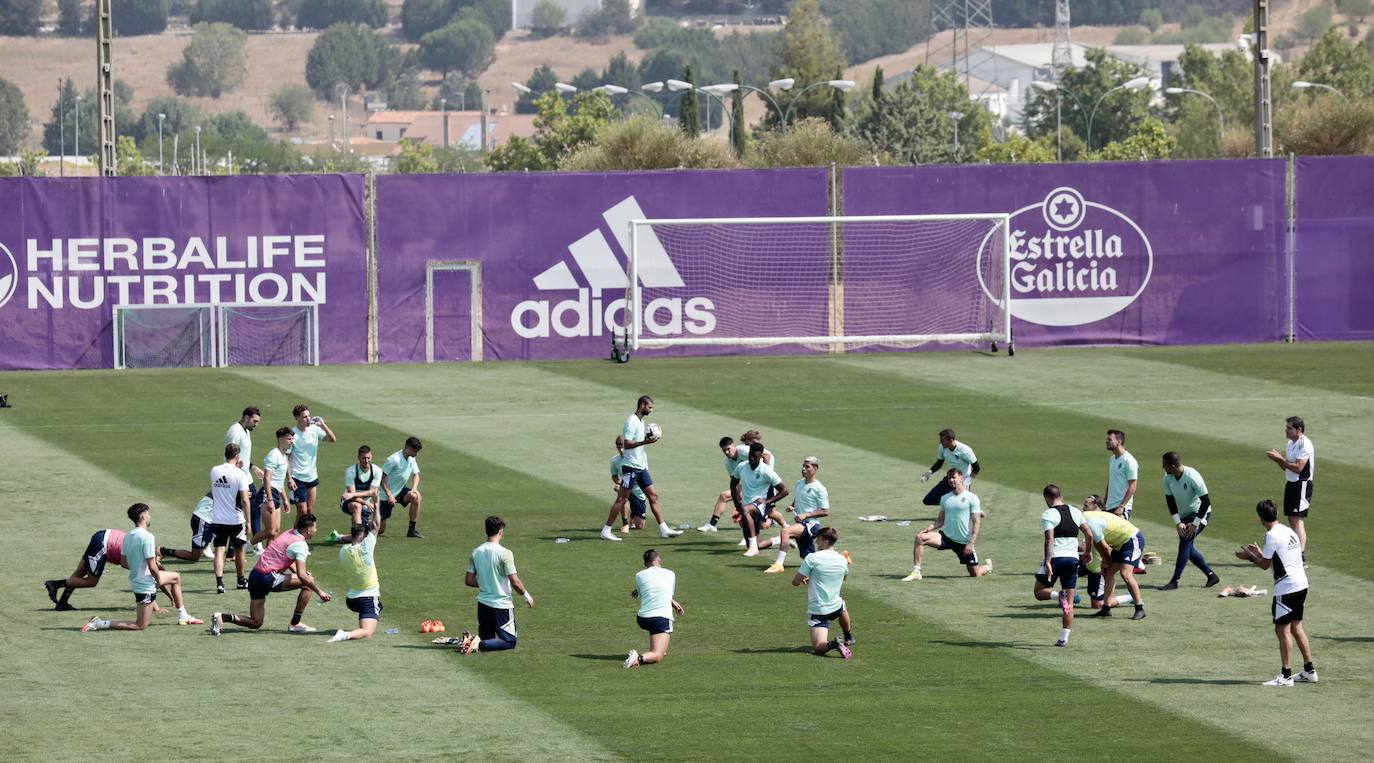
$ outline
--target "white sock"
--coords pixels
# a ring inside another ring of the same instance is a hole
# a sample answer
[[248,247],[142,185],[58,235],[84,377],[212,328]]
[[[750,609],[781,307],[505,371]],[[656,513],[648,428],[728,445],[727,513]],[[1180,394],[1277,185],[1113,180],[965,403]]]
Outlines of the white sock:
[[1125,594],[1114,596],[1114,603],[1118,605],[1123,605],[1134,602],[1131,595]]
[[779,551],[777,556],[776,563],[780,566],[784,564],[787,556],[787,551]]
[[103,619],[101,620],[97,620],[95,624],[95,629],[97,630],[110,629],[111,621],[107,619]]
[[670,531],[670,526],[664,521],[659,523],[659,528],[661,533],[665,533]]
[[1070,637],[1071,629],[1067,628],[1062,628],[1060,635],[1059,640],[1067,643]]
[[748,540],[748,549],[758,551],[757,541],[757,537],[750,537]]
[[184,606],[178,608],[178,613],[179,619],[185,620],[187,619],[191,619],[190,615],[187,611]]
[[340,631],[342,637],[341,640],[350,640],[352,634],[348,631]]

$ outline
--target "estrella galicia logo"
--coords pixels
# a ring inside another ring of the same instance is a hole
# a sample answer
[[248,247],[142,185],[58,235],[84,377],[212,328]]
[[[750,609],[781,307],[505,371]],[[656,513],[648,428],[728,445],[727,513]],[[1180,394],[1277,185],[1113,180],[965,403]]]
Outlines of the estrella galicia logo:
[[[1045,326],[1076,326],[1098,321],[1122,311],[1137,299],[1147,286],[1152,271],[1153,255],[1150,241],[1138,225],[1126,215],[1106,205],[1084,199],[1078,190],[1066,186],[1053,189],[1041,202],[1018,209],[1011,215],[1010,268],[1011,315],[1019,319]],[[1000,305],[1001,288],[990,288],[981,263],[990,260],[991,235],[979,260],[979,278],[988,297]]]
[[4,244],[0,243],[0,254],[4,254],[0,259],[0,308],[9,302],[16,289],[19,278],[17,263],[12,254]]

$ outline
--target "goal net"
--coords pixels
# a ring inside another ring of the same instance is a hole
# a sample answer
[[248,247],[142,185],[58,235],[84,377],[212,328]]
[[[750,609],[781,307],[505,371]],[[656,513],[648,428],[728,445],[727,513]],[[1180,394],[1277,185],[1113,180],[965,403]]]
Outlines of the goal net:
[[113,310],[114,368],[206,367],[215,365],[217,356],[212,308],[208,306],[116,306]]
[[235,365],[319,365],[318,305],[314,303],[266,304],[121,305],[113,308],[114,368],[221,367]]
[[627,332],[633,349],[699,345],[748,346],[791,345],[833,351],[865,346],[909,347],[927,343],[970,344],[1010,342],[1008,216],[1004,214],[704,219],[649,219],[632,221],[626,297]]
[[318,365],[318,306],[313,303],[224,305],[219,307],[219,366],[294,365]]

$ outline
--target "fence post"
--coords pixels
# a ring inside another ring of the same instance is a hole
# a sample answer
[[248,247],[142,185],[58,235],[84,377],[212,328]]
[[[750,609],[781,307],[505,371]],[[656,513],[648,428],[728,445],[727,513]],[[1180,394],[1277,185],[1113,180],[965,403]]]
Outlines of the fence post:
[[[828,333],[832,336],[842,336],[844,332],[842,265],[843,260],[839,232],[840,224],[837,218],[840,214],[838,168],[832,161],[829,171],[829,189],[830,215],[833,219],[831,223],[831,251],[829,295],[830,304]],[[834,342],[830,345],[829,352],[838,354],[844,352],[846,348],[844,342]]]
[[1296,292],[1295,282],[1296,270],[1296,238],[1295,234],[1296,220],[1296,164],[1295,155],[1290,152],[1286,164],[1286,181],[1287,191],[1285,195],[1287,210],[1286,260],[1287,276],[1287,318],[1285,343],[1296,343],[1296,302],[1295,298]]
[[378,277],[376,209],[376,171],[369,171],[365,177],[366,253],[368,313],[367,361],[370,365],[378,363],[379,350],[378,331],[378,297],[377,293]]

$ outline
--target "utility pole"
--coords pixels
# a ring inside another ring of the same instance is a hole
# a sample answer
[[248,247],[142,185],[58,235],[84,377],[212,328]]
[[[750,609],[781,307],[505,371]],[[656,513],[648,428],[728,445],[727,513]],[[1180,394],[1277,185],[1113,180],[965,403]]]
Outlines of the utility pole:
[[1268,0],[1254,0],[1254,26],[1253,49],[1254,75],[1255,129],[1256,151],[1259,156],[1266,158],[1273,158],[1272,104],[1270,85],[1270,52],[1268,48],[1268,16],[1269,4]]
[[116,155],[116,139],[115,135],[111,46],[112,37],[111,0],[97,0],[98,91],[99,101],[99,171],[101,176],[114,176],[117,170]]
[[58,90],[59,88],[59,137],[60,141],[59,148],[59,175],[65,177],[65,96],[63,86],[64,82],[63,78],[59,77]]
[[1070,0],[1056,0],[1055,13],[1055,38],[1052,53],[1053,82],[1058,85],[1064,69],[1072,67],[1072,53]]

